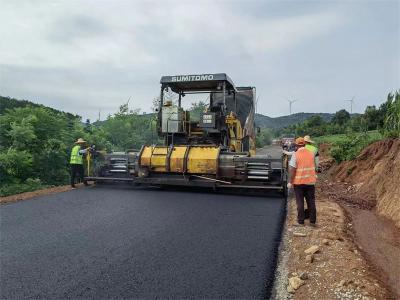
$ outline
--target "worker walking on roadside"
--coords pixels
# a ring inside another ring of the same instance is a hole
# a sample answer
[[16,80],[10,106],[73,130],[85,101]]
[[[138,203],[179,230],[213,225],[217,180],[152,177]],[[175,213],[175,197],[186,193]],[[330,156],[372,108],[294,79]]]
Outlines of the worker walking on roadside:
[[86,185],[88,185],[86,181],[84,180],[84,176],[83,155],[87,152],[88,148],[84,149],[84,147],[86,143],[86,141],[81,138],[80,138],[75,142],[75,146],[72,148],[70,160],[71,174],[71,187],[75,189],[75,180],[77,176],[80,180],[82,182]]
[[316,173],[314,157],[313,153],[305,148],[306,142],[305,144],[304,138],[301,137],[296,139],[296,145],[297,151],[293,154],[289,163],[289,168],[290,182],[288,185],[288,189],[293,186],[296,199],[297,209],[297,220],[299,225],[303,225],[305,220],[304,199],[306,199],[309,216],[311,226],[315,226],[316,222],[315,188],[316,178]]
[[304,135],[305,147],[306,149],[310,151],[314,154],[315,166],[316,170],[318,170],[319,162],[319,154],[318,149],[315,145],[315,142],[310,139],[312,138],[308,135],[306,135],[305,137]]

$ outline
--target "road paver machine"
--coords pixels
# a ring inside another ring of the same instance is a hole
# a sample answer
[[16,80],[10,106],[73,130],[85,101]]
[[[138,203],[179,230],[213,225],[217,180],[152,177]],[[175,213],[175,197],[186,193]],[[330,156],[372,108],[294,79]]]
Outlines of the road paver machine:
[[[286,194],[287,172],[281,158],[273,158],[267,155],[256,155],[255,107],[256,91],[255,87],[236,87],[231,79],[225,73],[214,74],[163,76],[160,81],[161,85],[159,106],[157,110],[157,129],[159,137],[163,140],[163,144],[143,145],[139,151],[106,155],[105,163],[93,176],[87,177],[88,180],[103,181],[131,181],[138,184],[210,187],[216,189],[233,189],[276,190]],[[208,99],[206,108],[201,112],[199,120],[194,120],[189,112],[181,106],[186,96],[191,94],[204,94]],[[176,101],[171,101],[171,94],[176,95]]]

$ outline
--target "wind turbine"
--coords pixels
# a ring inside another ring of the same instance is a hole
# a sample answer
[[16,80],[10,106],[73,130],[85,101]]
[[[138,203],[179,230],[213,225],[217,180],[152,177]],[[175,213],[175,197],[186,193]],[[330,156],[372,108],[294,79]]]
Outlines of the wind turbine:
[[256,99],[255,106],[255,113],[257,113],[258,104],[259,96],[260,98],[259,94]]
[[298,101],[298,99],[295,99],[291,100],[287,99],[287,100],[289,103],[290,116],[292,113],[292,105],[293,103]]
[[345,101],[351,102],[350,103],[350,114],[352,114],[352,112],[354,101],[355,96],[353,96],[352,99],[348,100]]

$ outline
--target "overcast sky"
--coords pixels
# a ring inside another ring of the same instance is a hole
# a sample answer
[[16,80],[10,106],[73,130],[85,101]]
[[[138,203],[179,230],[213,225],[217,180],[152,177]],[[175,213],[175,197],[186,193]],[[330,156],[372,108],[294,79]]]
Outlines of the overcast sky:
[[256,86],[259,98],[258,112],[271,116],[287,115],[289,111],[287,99],[300,99],[293,106],[293,112],[334,112],[342,108],[350,109],[347,100],[355,96],[354,112],[362,112],[366,105],[380,105],[387,93],[400,87],[400,1],[184,1],[34,1],[0,0],[0,95],[29,100],[81,115],[94,121],[101,109],[102,119],[117,110],[119,105],[131,97],[130,106],[149,113],[152,100],[159,92],[159,81],[162,75],[210,73],[227,73],[237,85]]

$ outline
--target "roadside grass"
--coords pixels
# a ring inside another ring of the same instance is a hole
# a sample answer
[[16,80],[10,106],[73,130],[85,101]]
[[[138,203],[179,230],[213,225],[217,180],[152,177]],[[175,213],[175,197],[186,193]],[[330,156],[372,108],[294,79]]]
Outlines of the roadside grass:
[[4,197],[16,194],[20,194],[21,193],[34,191],[45,188],[52,187],[51,185],[46,185],[41,183],[40,180],[36,179],[29,179],[24,182],[20,183],[14,183],[2,184],[0,187],[0,197]]
[[323,143],[327,143],[331,144],[330,155],[339,163],[343,161],[348,161],[356,158],[360,154],[363,149],[372,143],[379,140],[383,139],[384,137],[379,131],[375,130],[371,131],[359,133],[352,133],[344,134],[330,135],[318,137],[314,139],[318,145]]
[[377,130],[371,130],[373,131],[363,132],[345,134],[341,134],[327,135],[313,138],[314,141],[319,145],[324,143],[335,144],[342,141],[347,139],[349,136],[354,137],[358,136],[367,135],[370,139],[375,141],[378,140],[382,139],[385,137]]

